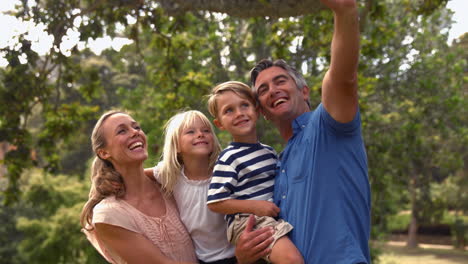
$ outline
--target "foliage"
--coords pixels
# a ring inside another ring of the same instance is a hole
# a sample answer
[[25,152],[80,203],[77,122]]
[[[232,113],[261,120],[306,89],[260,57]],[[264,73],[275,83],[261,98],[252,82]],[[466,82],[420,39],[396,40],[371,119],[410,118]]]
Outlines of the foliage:
[[91,247],[84,234],[80,232],[79,215],[86,199],[89,188],[89,182],[82,183],[75,177],[68,177],[63,175],[55,176],[47,175],[39,171],[28,171],[29,179],[23,186],[23,195],[22,202],[32,211],[28,214],[20,215],[16,218],[16,228],[26,239],[21,240],[17,249],[24,262],[29,263],[105,263],[95,250]]

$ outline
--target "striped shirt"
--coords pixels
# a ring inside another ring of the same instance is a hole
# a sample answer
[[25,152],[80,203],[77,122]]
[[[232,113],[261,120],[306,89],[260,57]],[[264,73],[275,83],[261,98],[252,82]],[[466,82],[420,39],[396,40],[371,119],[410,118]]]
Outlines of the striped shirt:
[[[272,201],[277,156],[275,151],[272,147],[259,143],[252,144],[248,143],[232,142],[226,149],[222,151],[216,163],[208,192],[207,204],[221,201],[229,199],[252,200],[265,200]],[[229,224],[235,215],[226,215],[226,219]]]

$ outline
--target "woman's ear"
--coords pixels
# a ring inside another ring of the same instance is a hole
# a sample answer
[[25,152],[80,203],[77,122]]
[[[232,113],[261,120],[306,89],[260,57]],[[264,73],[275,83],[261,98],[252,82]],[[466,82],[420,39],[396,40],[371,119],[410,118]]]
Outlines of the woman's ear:
[[100,159],[106,160],[110,158],[111,156],[109,152],[103,149],[99,149],[98,151],[97,149],[97,154]]

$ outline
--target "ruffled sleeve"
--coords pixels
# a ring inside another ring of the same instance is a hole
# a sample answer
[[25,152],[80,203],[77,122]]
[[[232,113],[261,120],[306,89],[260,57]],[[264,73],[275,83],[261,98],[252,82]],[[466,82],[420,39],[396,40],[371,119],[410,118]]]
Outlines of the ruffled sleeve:
[[112,225],[120,227],[137,233],[141,233],[136,222],[134,217],[129,210],[125,205],[123,201],[118,201],[113,197],[109,197],[96,205],[93,211],[93,217],[92,222],[93,226],[97,223],[103,223]]

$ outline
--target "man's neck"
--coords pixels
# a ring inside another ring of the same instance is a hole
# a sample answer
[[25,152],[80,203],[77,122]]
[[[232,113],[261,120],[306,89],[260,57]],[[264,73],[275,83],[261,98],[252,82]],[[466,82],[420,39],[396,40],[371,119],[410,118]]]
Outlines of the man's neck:
[[286,143],[293,135],[293,129],[291,123],[288,124],[290,125],[276,125],[279,131],[281,136],[285,141]]
[[309,110],[302,112],[302,114],[298,115],[293,118],[284,119],[282,120],[278,120],[275,122],[273,122],[278,129],[282,138],[287,142],[293,135],[293,123],[296,118],[305,113],[311,111]]

